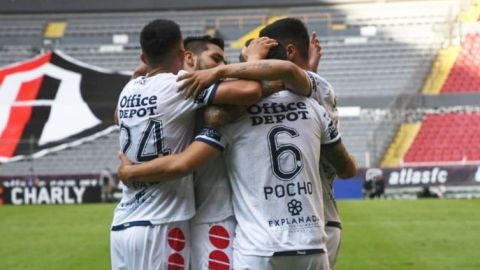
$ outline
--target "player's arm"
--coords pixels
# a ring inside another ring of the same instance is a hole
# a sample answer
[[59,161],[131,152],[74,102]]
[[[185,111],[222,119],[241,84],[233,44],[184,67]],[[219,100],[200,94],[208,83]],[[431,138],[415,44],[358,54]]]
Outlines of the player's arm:
[[282,80],[287,88],[300,95],[309,96],[311,92],[310,82],[304,70],[300,68],[290,61],[276,60],[258,60],[250,62],[225,65],[210,69],[197,71],[179,76],[179,80],[183,82],[178,89],[186,91],[186,96],[194,96],[204,88],[223,78],[239,78],[249,80],[255,80],[259,81],[264,80],[269,81]]
[[[251,105],[259,101],[263,95],[263,89],[261,84],[258,80],[238,77],[241,79],[239,80],[232,80],[224,81],[219,84],[214,97],[213,104],[242,105]],[[261,38],[253,42],[251,49],[246,52],[248,56],[248,61],[253,61],[264,58],[267,54],[270,48],[278,44],[275,40],[267,38]],[[192,97],[197,97],[200,92],[206,87],[224,78],[225,77],[210,77],[208,83],[206,79],[204,82],[192,82],[189,89],[185,91],[185,95],[187,98]],[[184,85],[179,89],[184,89]],[[179,75],[179,79],[183,77]]]
[[211,128],[203,128],[201,132],[195,137],[195,141],[180,153],[156,158],[156,159],[140,164],[131,164],[124,155],[120,152],[120,159],[121,163],[118,169],[118,174],[123,183],[127,185],[132,181],[151,182],[165,181],[188,175],[196,169],[204,164],[209,160],[216,158],[224,148],[225,144],[220,133],[216,130]]
[[246,108],[245,106],[229,105],[213,105],[205,108],[203,114],[203,118],[205,125],[210,126],[208,127],[218,128],[222,126],[235,120],[245,112]]
[[213,104],[219,104],[242,105],[250,105],[254,104],[260,100],[262,96],[262,87],[261,83],[257,81],[247,80],[230,80],[219,83],[218,87],[214,97]]
[[356,175],[357,169],[356,163],[345,147],[341,139],[341,137],[334,123],[326,111],[324,107],[314,103],[314,105],[318,105],[314,107],[318,114],[322,125],[321,136],[321,154],[334,168],[337,174],[341,178],[350,178]]
[[119,157],[121,163],[118,169],[118,175],[122,182],[127,185],[132,181],[151,182],[166,181],[181,177],[189,174],[209,160],[216,158],[220,153],[220,149],[200,141],[195,141],[180,153],[156,158],[156,159],[140,164],[132,164],[123,153],[119,153]]
[[310,81],[305,72],[305,71],[290,61],[276,60],[262,60],[267,54],[269,49],[277,45],[276,41],[265,37],[263,37],[252,41],[246,51],[248,62],[235,64],[218,66],[214,68],[205,70],[201,70],[179,76],[178,80],[183,82],[178,89],[185,91],[186,97],[196,96],[201,90],[219,80],[226,78],[235,78],[260,81],[264,80],[271,81],[282,80],[287,88],[300,95],[309,96],[311,91]]
[[332,144],[322,145],[321,150],[321,155],[335,168],[336,172],[339,177],[344,179],[354,177],[357,172],[357,167],[355,162],[352,156],[348,152],[346,148],[340,140]]

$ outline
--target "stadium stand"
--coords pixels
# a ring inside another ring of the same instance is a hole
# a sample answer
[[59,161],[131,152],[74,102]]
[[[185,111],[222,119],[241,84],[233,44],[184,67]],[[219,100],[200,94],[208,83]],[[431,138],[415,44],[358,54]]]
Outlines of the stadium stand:
[[[470,92],[480,92],[480,57],[478,53],[480,50],[480,32],[467,35],[465,37],[461,45],[461,50],[459,53],[455,63],[452,68],[446,81],[442,88],[441,93]],[[476,25],[480,26],[480,24]]]
[[[441,164],[456,165],[478,163],[479,157],[476,139],[479,135],[478,124],[478,113],[467,111],[456,111],[448,113],[437,112],[425,115],[424,119],[413,123],[404,123],[386,152],[381,165],[383,167],[393,167],[407,165],[424,165]],[[451,39],[445,39],[445,48],[440,50],[432,67],[430,74],[424,84],[422,92],[426,95],[448,94],[452,99],[456,98],[459,106],[465,98],[478,99],[476,93],[480,93],[480,61],[477,54],[480,48],[480,36],[478,19],[480,15],[480,1],[471,1],[471,5],[459,13],[458,20],[458,35]],[[448,107],[443,108],[439,106],[440,110],[448,110]],[[469,97],[461,97],[467,93]]]
[[118,145],[118,132],[113,132],[109,134],[92,141],[84,143],[78,146],[49,154],[40,158],[30,159],[26,159],[16,162],[4,163],[0,168],[0,175],[12,176],[15,175],[27,175],[31,174],[44,175],[58,175],[81,174],[93,174],[98,173],[103,169],[108,168],[115,171],[118,165],[117,159]]
[[340,130],[342,135],[342,139],[348,149],[355,158],[358,164],[362,167],[368,167],[373,164],[375,166],[382,157],[383,151],[388,145],[396,130],[397,123],[393,121],[385,121],[381,118],[377,119],[369,117],[344,117],[340,119]]
[[28,59],[35,55],[36,53],[35,49],[32,46],[28,45],[16,45],[8,46],[6,45],[0,48],[0,66],[5,66],[10,65],[14,63]]
[[393,141],[388,148],[382,161],[380,165],[382,167],[397,167],[403,162],[403,158],[412,144],[421,127],[420,123],[409,123],[401,125]]
[[[212,30],[225,39],[227,45],[226,52],[229,62],[237,62],[239,49],[228,47],[256,27],[263,24],[275,16],[294,16],[302,18],[311,30],[319,34],[323,50],[319,73],[333,84],[339,97],[340,107],[344,98],[359,98],[372,99],[382,96],[389,100],[389,106],[393,106],[398,96],[407,93],[418,93],[431,69],[432,64],[448,35],[448,29],[458,12],[457,1],[415,1],[415,8],[408,2],[346,4],[342,5],[214,10],[102,13],[89,14],[85,13],[12,15],[0,15],[0,25],[6,29],[0,28],[0,65],[5,65],[32,57],[42,50],[57,49],[85,63],[110,69],[131,71],[139,63],[138,56],[140,51],[138,36],[142,26],[147,22],[158,17],[172,19],[179,23],[185,36],[203,34]],[[37,174],[91,173],[107,167],[116,171],[117,132],[100,139],[36,159],[1,164],[0,175],[28,174],[31,166]],[[383,154],[399,128],[401,121],[389,121],[380,116],[370,117],[361,114],[355,117],[341,117],[341,130],[344,140],[361,167],[377,165],[382,159]],[[46,29],[53,23],[64,22],[63,34],[47,35]],[[84,156],[90,156],[89,160],[84,160]]]
[[470,113],[451,113],[426,115],[422,123],[422,125],[412,145],[405,156],[405,163],[422,162],[428,162],[469,161],[476,161],[480,160],[480,142],[477,135],[480,134],[480,113],[476,112]]
[[441,93],[478,92],[478,86],[475,81],[478,81],[478,68],[480,65],[477,57],[474,51],[478,51],[480,42],[479,35],[480,5],[480,1],[476,0],[471,2],[470,6],[461,11],[458,16],[459,26],[459,32],[463,34],[458,39],[450,40],[447,47],[442,49],[437,56],[430,74],[425,82],[422,93],[430,95],[435,95]]

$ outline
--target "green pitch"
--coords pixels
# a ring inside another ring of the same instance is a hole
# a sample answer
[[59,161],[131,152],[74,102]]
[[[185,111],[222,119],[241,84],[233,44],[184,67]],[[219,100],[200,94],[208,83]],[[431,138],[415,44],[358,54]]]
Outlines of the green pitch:
[[[339,203],[344,225],[344,239],[337,270],[395,270],[406,269],[433,270],[456,269],[466,270],[480,269],[480,200],[423,200],[419,201],[352,201]],[[109,269],[109,226],[114,205],[102,205],[50,206],[0,206],[0,268],[9,270],[26,269],[38,270],[71,269],[83,269],[87,270]]]

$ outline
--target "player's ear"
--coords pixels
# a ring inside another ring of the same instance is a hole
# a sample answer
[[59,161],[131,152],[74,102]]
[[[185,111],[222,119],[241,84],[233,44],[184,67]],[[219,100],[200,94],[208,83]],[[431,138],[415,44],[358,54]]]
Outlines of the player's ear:
[[196,59],[196,55],[189,51],[185,51],[184,58],[184,64],[185,68],[191,69],[195,69]]
[[292,61],[295,57],[297,53],[296,47],[292,44],[288,44],[286,47],[287,60]]
[[140,60],[145,64],[148,66],[148,62],[144,53],[142,51],[140,55]]

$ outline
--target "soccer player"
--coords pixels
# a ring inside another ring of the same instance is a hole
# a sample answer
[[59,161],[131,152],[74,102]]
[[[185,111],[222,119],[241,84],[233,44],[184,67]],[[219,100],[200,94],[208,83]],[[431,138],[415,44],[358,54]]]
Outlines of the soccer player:
[[[177,77],[185,72],[180,70],[184,59],[184,49],[180,30],[177,24],[168,20],[155,20],[146,25],[141,31],[140,42],[142,50],[141,59],[148,67],[148,74],[132,80],[125,86],[120,95],[117,106],[117,114],[120,126],[120,147],[127,157],[134,163],[146,162],[159,156],[177,153],[181,151],[190,143],[193,136],[194,121],[196,109],[212,103],[249,105],[257,102],[262,94],[261,84],[254,81],[239,81],[217,82],[207,87],[194,99],[185,99],[183,95],[177,92]],[[187,221],[195,214],[192,175],[178,176],[177,181],[160,183],[156,181],[148,183],[133,182],[123,188],[122,200],[115,209],[111,230],[111,251],[112,269],[165,269],[169,266],[176,266],[180,267],[189,265],[190,235]],[[276,44],[268,39],[264,39],[266,44]]]
[[[322,204],[322,190],[319,173],[320,149],[329,160],[341,177],[348,177],[356,172],[355,164],[341,142],[339,135],[324,109],[316,101],[295,95],[285,91],[281,91],[248,108],[246,115],[223,129],[223,138],[229,143],[225,151],[227,166],[233,190],[233,204],[238,222],[234,253],[234,269],[328,269],[328,260],[325,254],[325,237]],[[187,173],[203,163],[205,159],[217,156],[221,135],[212,130],[206,130],[181,154],[160,158],[144,164],[133,166],[125,165],[128,161],[123,158],[119,172],[124,182],[133,177],[167,179]],[[222,77],[232,77],[275,80],[282,78],[287,86],[291,84],[290,80],[297,81],[296,86],[302,85],[310,92],[314,86],[310,86],[310,81],[303,70],[290,62],[270,60],[257,62],[218,67],[212,70],[200,71],[184,76],[188,79],[183,87],[197,88],[211,80],[216,80]]]
[[[305,25],[300,20],[293,18],[286,18],[277,21],[267,26],[261,30],[260,35],[272,38],[278,41],[280,46],[284,48],[287,59],[302,68],[309,71],[307,73],[316,90],[312,92],[312,97],[316,99],[325,108],[336,127],[338,130],[338,118],[336,96],[332,85],[325,79],[316,73],[321,56],[321,48],[316,33],[313,33],[309,42],[308,30]],[[332,186],[336,175],[334,167],[322,156],[320,164],[320,174],[323,186],[323,196],[326,225],[325,229],[327,234],[327,247],[331,269],[335,269],[336,262],[341,240],[341,224],[337,206],[333,194]]]
[[[223,269],[232,269],[233,239],[236,223],[233,214],[233,208],[231,202],[231,193],[224,160],[221,156],[211,160],[206,164],[198,168],[194,173],[194,183],[196,214],[190,222],[192,244],[191,249],[191,269],[200,270],[206,270],[214,268],[217,264],[221,265]],[[225,63],[224,56],[224,44],[223,40],[206,36],[200,37],[189,37],[184,40],[184,46],[186,50],[184,64],[185,71],[192,71],[216,67]],[[198,119],[196,124],[200,129],[203,125],[203,121]],[[203,117],[203,113],[198,113]]]

